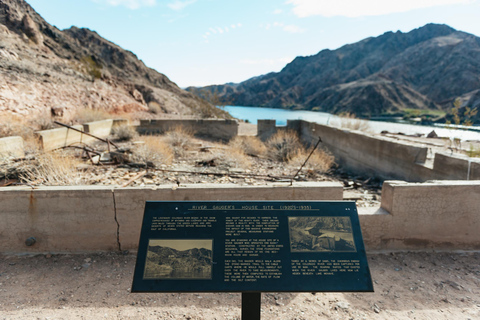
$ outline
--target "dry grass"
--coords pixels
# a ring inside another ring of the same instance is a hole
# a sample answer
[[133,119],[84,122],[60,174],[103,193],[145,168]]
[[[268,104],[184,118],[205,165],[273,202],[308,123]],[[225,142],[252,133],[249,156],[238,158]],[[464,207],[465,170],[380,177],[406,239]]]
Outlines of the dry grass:
[[120,141],[129,141],[137,137],[139,135],[138,134],[135,129],[131,126],[127,124],[121,124],[123,125],[118,125],[113,127],[112,130],[112,134],[114,138]]
[[16,136],[20,136],[25,139],[32,137],[34,130],[29,123],[22,118],[22,117],[10,114],[2,114],[0,122],[0,138],[3,137]]
[[84,109],[79,109],[76,113],[73,118],[73,122],[81,124],[108,119],[112,118],[111,114],[104,110],[98,109],[94,109],[82,108]]
[[[310,157],[308,161],[304,167],[306,169],[314,170],[319,173],[325,172],[331,168],[334,163],[334,157],[330,154],[322,150],[316,149]],[[312,150],[311,148],[306,150],[302,148],[302,149],[297,150],[297,152],[289,159],[288,164],[296,167],[300,167],[305,161],[310,154]]]
[[289,130],[281,130],[272,136],[266,143],[268,149],[268,153],[270,157],[274,160],[282,162],[288,162],[290,158],[294,156],[299,150],[303,148],[301,143],[296,132]]
[[190,147],[193,137],[193,132],[190,131],[180,126],[173,129],[165,133],[164,138],[165,142],[172,148],[176,157],[182,157],[186,155],[186,151],[188,151]]
[[357,119],[355,115],[350,113],[346,113],[338,116],[340,117],[339,121],[333,121],[332,124],[334,126],[347,129],[367,132],[371,132],[371,128],[367,121]]
[[164,113],[162,108],[160,104],[156,102],[153,101],[148,103],[148,108],[149,112],[153,113],[154,114],[159,114]]
[[44,153],[36,155],[35,165],[26,169],[22,174],[20,178],[25,183],[34,185],[38,184],[51,185],[77,185],[84,184],[84,182],[80,172],[76,169],[82,162],[74,157],[60,153]]
[[263,142],[258,138],[254,136],[238,136],[229,142],[229,145],[232,150],[238,150],[242,152],[247,155],[257,157],[263,156],[267,153],[267,148]]
[[140,138],[144,143],[137,148],[133,156],[134,160],[139,161],[144,163],[151,162],[157,166],[163,164],[171,164],[173,160],[174,155],[173,150],[168,144],[164,142],[162,138],[158,136],[141,136]]

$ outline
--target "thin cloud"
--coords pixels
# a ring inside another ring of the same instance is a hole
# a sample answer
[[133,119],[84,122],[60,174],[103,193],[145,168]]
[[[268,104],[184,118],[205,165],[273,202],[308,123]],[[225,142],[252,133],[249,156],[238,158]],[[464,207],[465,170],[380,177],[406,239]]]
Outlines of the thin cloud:
[[283,10],[282,9],[275,9],[273,12],[274,16],[275,15],[283,13]]
[[356,17],[384,15],[394,13],[406,12],[412,10],[438,6],[447,5],[464,4],[471,3],[475,0],[407,0],[399,1],[369,0],[362,1],[354,0],[339,0],[335,1],[327,0],[287,0],[287,4],[293,5],[293,13],[300,18],[318,15],[326,17],[341,16],[353,18]]
[[186,1],[176,0],[172,2],[167,4],[167,6],[171,9],[175,11],[180,11],[184,9],[186,7],[196,2],[196,0],[188,0]]
[[283,23],[279,22],[275,22],[272,24],[268,23],[265,25],[262,24],[261,27],[263,27],[267,30],[269,30],[273,27],[280,28],[284,31],[290,33],[302,33],[306,30],[296,25],[286,25]]
[[106,4],[112,6],[123,6],[133,10],[142,7],[148,6],[152,6],[156,5],[156,0],[92,0],[95,1],[93,2]]
[[230,26],[220,27],[219,26],[211,27],[201,36],[205,39],[206,44],[207,42],[208,44],[208,38],[212,36],[225,34],[231,32],[229,31],[235,32],[233,30],[242,27],[242,23],[239,23],[235,24],[231,24]]

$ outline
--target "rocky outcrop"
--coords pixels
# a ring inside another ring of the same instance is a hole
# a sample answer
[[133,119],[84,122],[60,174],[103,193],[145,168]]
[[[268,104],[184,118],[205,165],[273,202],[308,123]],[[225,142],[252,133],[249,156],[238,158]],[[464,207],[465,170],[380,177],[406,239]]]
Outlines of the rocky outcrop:
[[155,112],[202,117],[225,117],[229,115],[189,92],[181,89],[164,75],[148,67],[132,53],[103,38],[95,32],[87,29],[74,27],[66,30],[59,30],[49,24],[23,0],[1,0],[0,8],[0,113],[7,112],[28,115],[40,112],[50,112],[51,108],[61,107],[65,117],[83,107],[117,112],[148,112],[148,106],[153,103],[156,107]]
[[406,108],[428,109],[449,108],[454,99],[467,93],[480,89],[480,38],[454,29],[445,25],[430,24],[406,33],[399,32],[388,32],[378,37],[368,38],[356,43],[347,45],[335,50],[324,50],[313,56],[296,58],[278,73],[272,73],[250,79],[238,84],[229,84],[187,89],[207,96],[213,93],[221,100],[234,105],[277,107],[315,110],[338,113],[346,111],[362,116],[367,116],[393,113]]

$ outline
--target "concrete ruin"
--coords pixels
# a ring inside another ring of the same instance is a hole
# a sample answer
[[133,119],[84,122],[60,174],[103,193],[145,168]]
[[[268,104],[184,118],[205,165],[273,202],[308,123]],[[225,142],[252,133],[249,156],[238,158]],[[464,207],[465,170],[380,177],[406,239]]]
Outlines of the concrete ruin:
[[[279,130],[295,130],[305,143],[314,144],[321,137],[324,147],[334,155],[337,163],[351,171],[387,179],[396,179],[409,181],[385,181],[383,185],[381,208],[358,208],[365,243],[368,250],[480,250],[480,218],[477,211],[480,206],[480,160],[440,153],[436,153],[432,163],[427,163],[427,147],[409,145],[390,138],[374,136],[366,133],[311,123],[301,120],[289,121],[286,127],[277,127],[274,120],[258,122],[258,136],[265,140]],[[86,186],[78,187],[0,187],[0,201],[2,208],[0,215],[0,253],[83,252],[114,250],[136,250],[145,200],[173,200],[178,201],[201,200],[343,200],[343,186],[337,183],[295,183],[291,186],[287,183],[264,186],[210,185],[162,186],[130,188]],[[78,142],[85,142],[86,136],[65,128],[37,132],[46,151]],[[86,124],[80,128],[101,137],[107,137],[115,121],[105,121],[100,123]],[[210,132],[217,132],[216,137],[229,139],[237,134],[237,122],[225,122]],[[144,122],[144,132],[160,132],[181,124],[176,120],[167,122]],[[18,137],[9,137],[8,146],[16,150],[24,141]],[[199,120],[194,125],[202,125],[205,130],[213,128],[211,122]],[[33,237],[37,241],[32,245],[27,247],[26,240]],[[3,137],[0,141],[0,147],[7,145]],[[7,155],[6,146],[0,152]],[[424,181],[443,178],[443,181]]]

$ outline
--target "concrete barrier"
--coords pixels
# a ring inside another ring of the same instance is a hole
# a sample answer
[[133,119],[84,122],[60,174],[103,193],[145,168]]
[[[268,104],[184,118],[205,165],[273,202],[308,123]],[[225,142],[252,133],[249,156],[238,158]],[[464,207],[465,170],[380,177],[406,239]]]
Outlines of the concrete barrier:
[[0,138],[0,159],[1,157],[24,158],[25,156],[24,145],[24,141],[22,137],[18,136],[14,136],[10,137]]
[[192,132],[196,135],[213,139],[223,140],[227,141],[237,136],[238,132],[238,124],[236,120],[222,119],[154,119],[150,120],[140,120],[140,125],[137,127],[137,131],[142,134],[161,134],[179,127]]
[[[90,186],[86,187],[43,187],[36,189],[24,187],[12,187],[0,188],[0,202],[2,206],[0,213],[0,253],[71,252],[103,251],[118,250],[120,242],[122,249],[136,249],[146,200],[175,200],[179,201],[200,200],[341,200],[343,187],[338,183],[310,183],[306,182],[289,185],[249,186],[225,185],[190,185],[173,190],[171,186],[151,188],[116,188]],[[25,240],[33,236],[38,241],[32,246],[25,246]],[[117,242],[117,230],[119,242]]]
[[[95,139],[74,130],[67,128],[62,127],[48,130],[44,130],[35,132],[35,136],[39,141],[43,150],[48,151],[78,143],[87,143]],[[73,126],[73,127],[79,130],[83,131],[83,126],[79,125]]]
[[421,182],[429,180],[443,179],[448,180],[480,180],[480,159],[459,155],[452,155],[444,153],[435,153],[433,165],[426,162],[428,147],[416,146],[390,138],[347,129],[343,129],[312,123],[302,120],[287,120],[287,127],[275,127],[275,120],[259,120],[257,135],[265,140],[279,130],[293,130],[299,133],[300,138],[307,144],[315,144],[320,136],[322,140],[322,146],[332,153],[337,163],[349,171],[366,176],[372,176],[384,179],[398,179],[413,182]]
[[381,210],[359,215],[365,243],[369,250],[422,250],[426,249],[447,250],[480,250],[480,217],[479,213],[480,203],[480,181],[434,181],[427,183],[409,183],[401,181],[387,181],[383,184]]
[[110,119],[107,120],[97,121],[83,124],[83,127],[84,131],[91,134],[101,138],[105,138],[109,136],[112,130],[113,124],[114,124],[114,120]]

